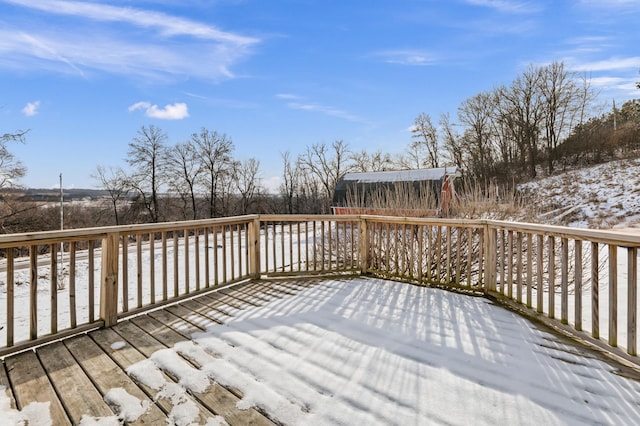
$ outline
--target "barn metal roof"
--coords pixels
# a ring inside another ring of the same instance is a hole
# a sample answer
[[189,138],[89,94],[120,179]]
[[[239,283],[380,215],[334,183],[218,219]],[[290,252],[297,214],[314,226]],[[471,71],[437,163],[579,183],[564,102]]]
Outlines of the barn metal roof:
[[408,182],[423,181],[440,180],[446,175],[457,174],[457,167],[445,167],[443,168],[437,168],[395,171],[366,172],[364,173],[348,173],[343,176],[342,181],[354,181],[362,183],[387,182]]

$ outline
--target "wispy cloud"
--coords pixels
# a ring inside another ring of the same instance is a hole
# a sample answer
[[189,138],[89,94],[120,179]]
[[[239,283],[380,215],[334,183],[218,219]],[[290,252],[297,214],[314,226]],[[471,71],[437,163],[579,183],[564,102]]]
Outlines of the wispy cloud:
[[631,98],[635,98],[634,94],[637,94],[638,90],[636,84],[637,79],[632,77],[627,78],[615,77],[592,77],[589,81],[592,86],[601,92],[605,92],[608,94],[621,94],[626,97]]
[[440,60],[436,55],[430,52],[422,50],[404,49],[400,49],[398,50],[389,50],[377,52],[373,55],[382,58],[383,61],[389,63],[412,66],[425,66],[432,65]]
[[41,101],[37,100],[33,102],[28,102],[27,104],[21,111],[25,116],[30,117],[35,115],[39,113],[38,109],[40,105],[40,102]]
[[576,71],[596,72],[605,71],[615,71],[636,69],[640,68],[640,56],[633,57],[615,57],[597,61],[586,62],[582,62],[574,60],[568,60],[567,62],[571,70]]
[[567,47],[566,51],[559,52],[564,56],[576,57],[609,51],[616,43],[612,38],[603,36],[591,36],[587,35],[585,36],[566,39],[564,43]]
[[489,8],[502,13],[519,14],[525,14],[540,12],[542,9],[541,5],[537,2],[527,1],[495,0],[465,0],[466,3],[471,5]]
[[284,101],[287,101],[285,105],[290,109],[320,113],[325,115],[342,119],[353,122],[358,122],[362,123],[366,121],[356,115],[355,115],[341,109],[330,106],[320,104],[313,102],[306,101],[304,97],[299,95],[288,93],[275,94],[275,97]]
[[634,7],[640,7],[640,0],[610,0],[606,1],[598,0],[580,0],[579,3],[583,5],[594,7],[601,9],[621,8]]
[[[36,68],[76,74],[85,77],[92,72],[98,71],[148,79],[163,79],[193,77],[216,80],[235,77],[230,68],[236,63],[251,54],[259,39],[221,30],[211,25],[154,11],[92,3],[57,0],[30,2],[23,0],[0,0],[4,2],[45,13],[52,17],[59,16],[67,18],[43,20],[36,25],[20,26],[20,20],[14,20],[0,30],[0,65],[27,69]],[[67,30],[71,24],[74,28],[73,33]]]
[[1,0],[6,3],[14,4],[52,14],[73,16],[98,21],[107,21],[125,23],[140,27],[158,29],[162,35],[169,37],[180,35],[229,42],[240,45],[247,44],[252,44],[258,41],[254,38],[242,36],[219,30],[213,26],[204,24],[191,20],[165,14],[164,13],[126,7],[120,7],[102,4],[60,0],[40,0],[36,2],[29,0]]
[[160,108],[156,105],[145,101],[141,101],[129,106],[128,110],[131,112],[138,110],[144,110],[147,117],[168,120],[180,120],[189,116],[188,111],[187,104],[183,103],[167,104],[164,108]]
[[276,94],[275,97],[281,99],[292,100],[296,100],[301,99],[301,97],[297,95],[288,93],[283,93],[279,94]]
[[292,109],[307,111],[312,112],[318,112],[323,114],[329,116],[340,118],[348,121],[357,122],[362,122],[363,120],[357,116],[340,109],[330,106],[323,105],[311,103],[290,102],[286,105]]

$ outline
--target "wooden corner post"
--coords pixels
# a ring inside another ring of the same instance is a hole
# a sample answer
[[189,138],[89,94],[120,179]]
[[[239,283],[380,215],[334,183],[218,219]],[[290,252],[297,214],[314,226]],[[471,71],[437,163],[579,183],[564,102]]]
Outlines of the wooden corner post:
[[119,243],[120,239],[118,233],[109,233],[102,241],[102,251],[101,286],[100,309],[100,317],[104,322],[105,327],[114,326],[117,322],[118,280],[118,266]]
[[488,292],[496,290],[496,245],[497,233],[495,228],[491,227],[487,224],[483,225],[481,235],[481,240],[484,236],[484,240],[480,245],[483,253],[480,254],[479,259],[481,272],[483,271],[482,262],[484,262],[484,279],[482,283],[484,288],[484,293],[487,294]]
[[370,251],[368,235],[367,222],[365,218],[360,218],[359,224],[358,235],[359,243],[358,247],[359,255],[359,267],[362,274],[366,274],[369,264],[369,255]]
[[261,275],[261,264],[260,241],[260,218],[255,218],[249,225],[249,261],[250,275],[252,279],[259,279]]

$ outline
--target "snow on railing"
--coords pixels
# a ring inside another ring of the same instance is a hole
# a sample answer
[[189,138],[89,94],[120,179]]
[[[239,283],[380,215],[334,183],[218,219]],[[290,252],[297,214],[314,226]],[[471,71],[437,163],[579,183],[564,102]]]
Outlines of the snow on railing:
[[356,215],[253,215],[232,218],[8,235],[0,236],[0,354],[5,354],[93,328],[114,325],[119,319],[241,280],[263,276],[362,273],[417,283],[482,293],[538,317],[589,342],[637,361],[637,259],[640,236],[613,232],[484,220],[457,220]]

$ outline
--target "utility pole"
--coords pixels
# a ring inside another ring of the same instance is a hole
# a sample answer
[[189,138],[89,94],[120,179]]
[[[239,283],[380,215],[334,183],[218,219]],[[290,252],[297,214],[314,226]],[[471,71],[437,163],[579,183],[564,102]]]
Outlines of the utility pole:
[[60,229],[64,231],[64,222],[63,203],[63,198],[64,196],[62,182],[62,173],[60,173],[59,178],[60,198]]
[[618,131],[617,130],[617,123],[616,118],[617,112],[616,110],[615,99],[613,99],[613,122],[614,132]]

